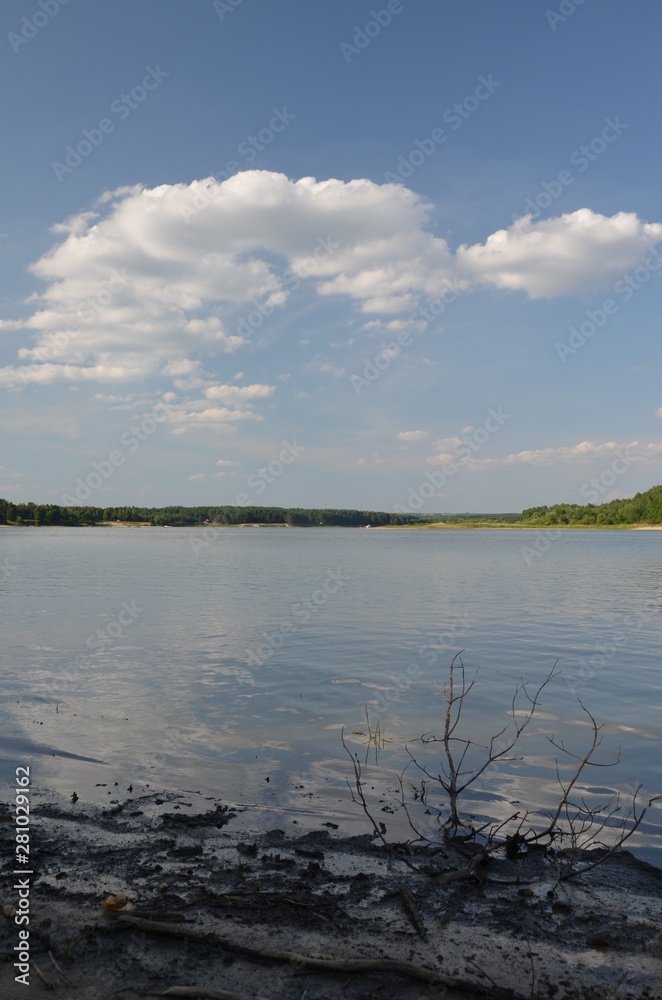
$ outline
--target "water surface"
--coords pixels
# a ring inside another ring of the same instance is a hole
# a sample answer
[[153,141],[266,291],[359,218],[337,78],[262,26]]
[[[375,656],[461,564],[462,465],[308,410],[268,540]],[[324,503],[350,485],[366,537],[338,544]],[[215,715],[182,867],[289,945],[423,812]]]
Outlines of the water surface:
[[[345,824],[361,821],[344,782],[349,762],[340,742],[343,725],[352,749],[365,752],[356,730],[365,730],[364,702],[391,741],[379,756],[380,770],[405,764],[403,742],[441,729],[444,705],[439,690],[451,659],[460,649],[468,677],[479,676],[466,707],[466,733],[482,744],[505,725],[514,687],[522,677],[535,689],[558,661],[559,675],[544,689],[536,731],[525,746],[526,760],[499,765],[467,804],[478,816],[503,817],[523,803],[546,807],[558,792],[551,736],[578,752],[591,736],[579,698],[602,724],[605,747],[613,754],[623,747],[620,765],[588,772],[580,790],[593,802],[617,788],[628,794],[641,782],[649,795],[659,790],[661,718],[662,532],[562,532],[543,555],[527,560],[521,548],[534,542],[533,533],[507,530],[390,531],[349,529],[3,528],[0,532],[0,612],[3,636],[0,723],[1,778],[9,780],[17,763],[30,762],[39,788],[98,799],[112,788],[121,798],[128,786],[193,790],[259,807],[266,822],[284,824],[308,809]],[[653,809],[636,846],[639,853],[662,864],[661,812]],[[370,771],[378,795],[395,786],[383,771]],[[434,745],[428,763],[440,758]]]

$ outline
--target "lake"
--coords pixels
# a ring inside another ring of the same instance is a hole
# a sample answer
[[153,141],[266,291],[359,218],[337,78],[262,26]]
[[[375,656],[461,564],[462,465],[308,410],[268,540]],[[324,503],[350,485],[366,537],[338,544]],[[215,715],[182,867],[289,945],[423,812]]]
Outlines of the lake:
[[[659,765],[662,728],[662,532],[568,530],[548,537],[528,531],[235,528],[4,528],[0,530],[0,612],[3,634],[0,722],[0,778],[10,782],[16,766],[29,762],[38,794],[78,795],[85,802],[127,796],[127,787],[181,790],[252,805],[265,825],[303,824],[312,814],[356,832],[368,829],[345,784],[352,767],[340,739],[343,725],[348,746],[366,759],[365,706],[387,739],[375,763],[374,748],[366,772],[377,815],[397,824],[402,819],[381,811],[396,785],[391,775],[408,761],[403,743],[442,729],[444,703],[440,692],[452,657],[461,649],[467,678],[478,678],[465,704],[462,733],[483,744],[507,724],[514,688],[523,677],[534,692],[558,660],[558,674],[542,692],[539,712],[521,746],[525,759],[497,763],[467,800],[467,809],[478,818],[499,819],[524,806],[548,809],[558,796],[555,759],[561,756],[549,737],[583,754],[592,733],[579,699],[603,725],[604,763],[622,747],[620,764],[586,771],[578,791],[593,804],[642,783],[647,796],[662,790]],[[655,806],[631,843],[639,855],[662,866],[662,811]],[[439,767],[441,745],[410,744],[432,770]]]

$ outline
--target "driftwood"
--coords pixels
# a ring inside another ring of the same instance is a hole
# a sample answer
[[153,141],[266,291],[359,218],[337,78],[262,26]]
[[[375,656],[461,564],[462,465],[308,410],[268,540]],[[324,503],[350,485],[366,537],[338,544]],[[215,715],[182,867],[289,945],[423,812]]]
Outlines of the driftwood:
[[424,924],[413,896],[409,889],[403,885],[400,889],[400,898],[406,913],[415,930],[422,941],[427,942],[428,939]]
[[[214,932],[137,918],[127,913],[119,913],[118,919],[143,931],[181,939],[193,940],[216,945],[222,948],[257,959],[288,963],[298,970],[306,969],[342,973],[385,973],[403,976],[433,985],[442,985],[460,992],[474,994],[483,987],[479,982],[452,977],[412,963],[386,959],[355,959],[335,960],[315,958],[295,953],[253,947]],[[165,993],[160,996],[201,996],[232,999],[232,994],[215,993],[203,990],[196,993]],[[524,995],[505,988],[502,992],[503,1000],[528,1000]],[[175,987],[173,989],[195,989],[197,988]]]
[[249,996],[245,994],[232,991],[207,989],[203,987],[174,986],[162,993],[152,995],[160,997],[209,998],[209,1000],[267,1000],[263,997]]

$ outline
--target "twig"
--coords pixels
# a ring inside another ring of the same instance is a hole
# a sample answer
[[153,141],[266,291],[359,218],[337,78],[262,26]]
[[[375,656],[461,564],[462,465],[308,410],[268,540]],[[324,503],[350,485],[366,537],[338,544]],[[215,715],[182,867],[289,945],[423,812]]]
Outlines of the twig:
[[59,974],[66,984],[73,987],[73,984],[60,968],[53,955],[49,949],[48,954],[51,962]]
[[209,1000],[265,1000],[265,997],[249,997],[247,994],[224,990],[215,990],[201,987],[173,986],[162,993],[152,994],[153,996],[164,997],[192,997],[209,998]]
[[[398,975],[435,985],[443,985],[461,992],[472,993],[481,987],[476,982],[447,976],[442,973],[411,963],[385,959],[361,959],[331,960],[315,958],[299,954],[253,947],[214,932],[183,926],[144,920],[128,914],[120,914],[118,920],[132,924],[143,931],[181,939],[187,939],[215,945],[250,957],[292,964],[299,969],[307,968],[315,970],[346,973],[359,973],[378,972]],[[502,995],[509,1000],[528,1000],[522,994],[507,990]],[[160,996],[178,996],[168,991]],[[178,995],[196,995],[191,993]]]
[[405,911],[418,935],[422,941],[427,942],[428,938],[423,922],[413,896],[409,889],[403,885],[400,889],[400,897]]
[[32,967],[41,981],[43,982],[47,989],[52,989],[53,985],[39,968],[33,960],[31,963]]
[[530,1000],[535,1000],[535,967],[533,959],[533,954],[530,939],[527,934],[528,956],[530,961],[531,969],[531,979]]
[[374,818],[370,812],[364,795],[361,777],[362,773],[361,765],[358,759],[357,755],[353,754],[347,746],[344,739],[344,727],[341,733],[341,742],[352,762],[354,770],[355,780],[356,796],[348,780],[347,782],[353,801],[360,805],[371,824],[375,835],[379,837],[383,845],[391,855],[402,861],[415,872],[419,869],[403,856],[397,853],[394,848],[386,839],[383,832],[377,824]]

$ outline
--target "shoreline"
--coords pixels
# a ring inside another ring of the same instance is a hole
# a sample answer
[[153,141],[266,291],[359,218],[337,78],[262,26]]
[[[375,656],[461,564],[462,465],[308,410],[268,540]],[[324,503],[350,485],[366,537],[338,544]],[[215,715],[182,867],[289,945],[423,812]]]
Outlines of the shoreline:
[[390,531],[449,530],[467,530],[478,531],[511,530],[544,532],[555,531],[593,531],[597,530],[616,531],[662,531],[662,525],[632,524],[524,524],[517,522],[437,522],[421,524],[362,526],[327,525],[311,526],[300,526],[277,522],[247,522],[229,524],[156,525],[150,522],[101,522],[72,525],[56,525],[0,524],[0,528],[14,528],[27,529],[36,527],[40,529],[59,528],[70,528],[75,530],[89,528],[128,528],[193,529],[286,528],[290,530],[315,531],[318,527],[351,530]]
[[[489,982],[513,1000],[530,998],[535,973],[535,997],[609,996],[615,989],[623,1000],[662,995],[662,871],[623,851],[579,878],[558,883],[556,865],[534,851],[515,862],[496,855],[480,877],[470,873],[473,845],[454,842],[432,857],[424,848],[409,847],[409,866],[391,858],[371,834],[340,838],[320,816],[319,829],[265,829],[249,807],[234,806],[208,798],[193,808],[193,799],[176,792],[143,792],[109,801],[108,808],[47,798],[34,805],[31,821],[32,870],[30,933],[31,985],[37,985],[37,966],[63,1000],[83,995],[94,1000],[127,990],[142,998],[186,985],[192,997],[224,989],[228,998],[286,1000],[308,994],[334,1000],[397,997],[401,1000],[460,1000]],[[0,954],[10,957],[0,965],[0,983],[8,1000],[22,996],[11,965],[17,930],[12,917],[13,879],[5,877],[0,895]],[[8,805],[0,806],[0,841],[14,844]],[[104,900],[123,894],[129,902],[114,911],[104,908]],[[432,876],[413,870],[431,861],[445,874]]]

